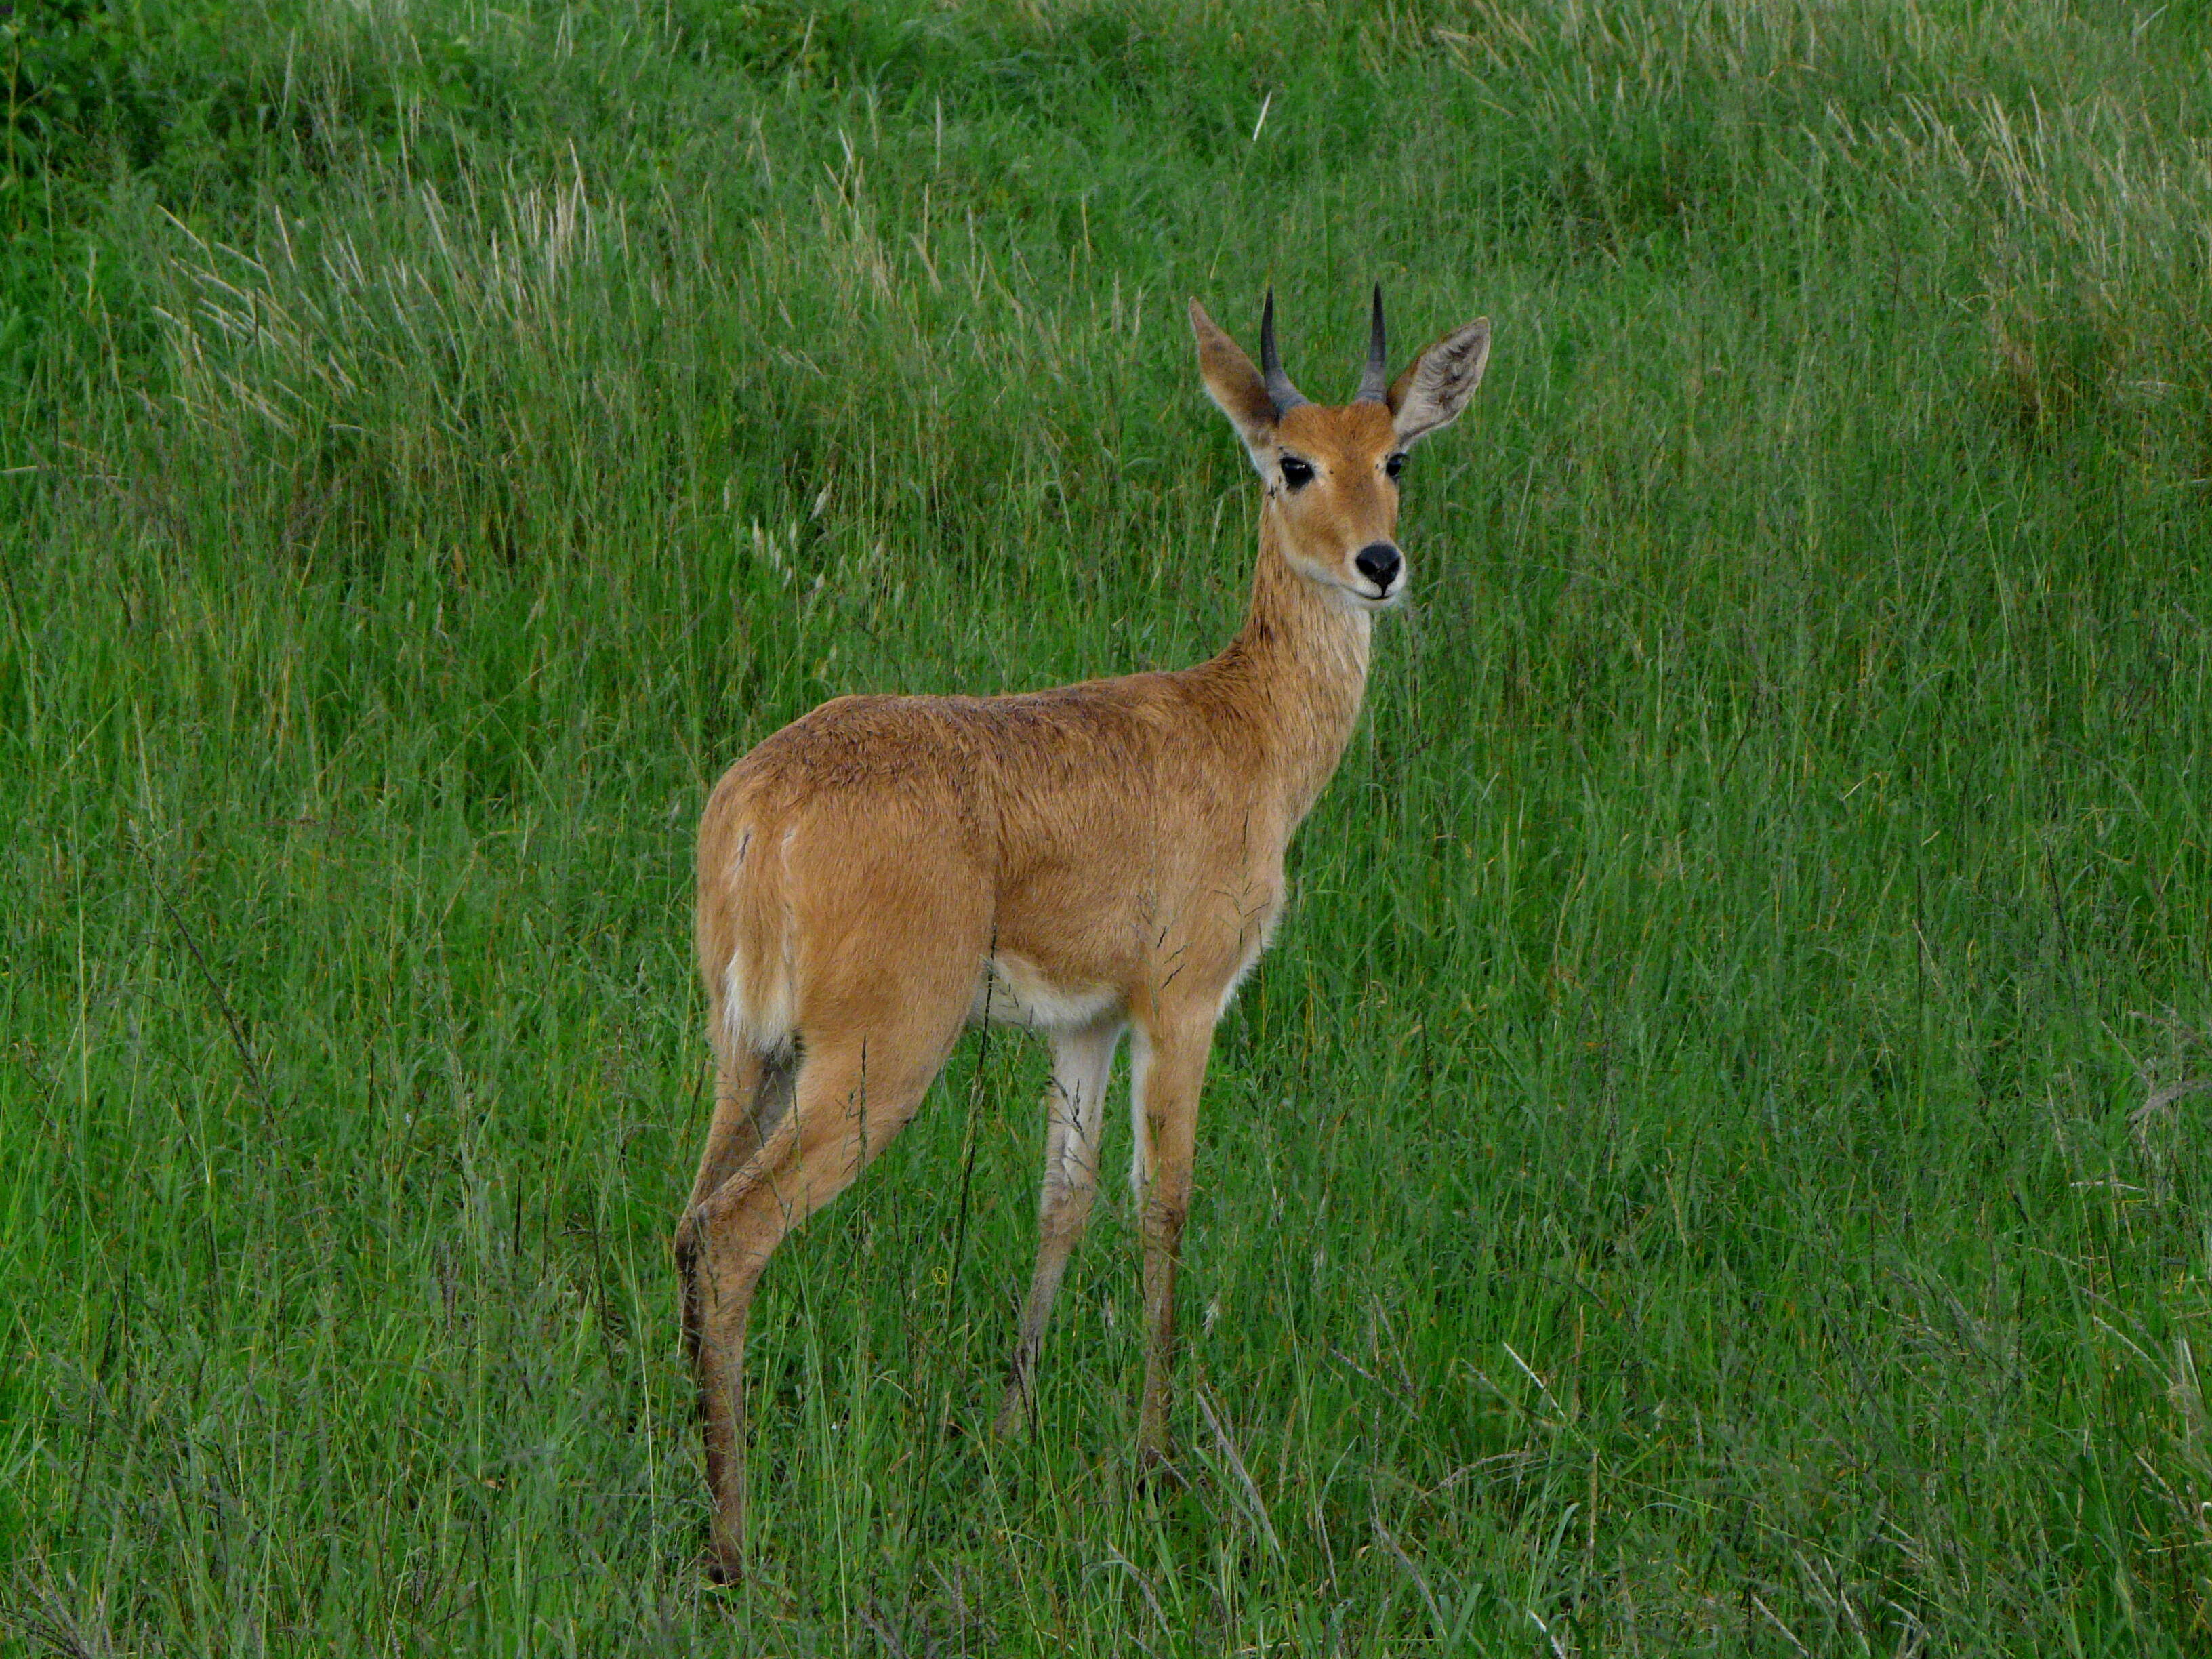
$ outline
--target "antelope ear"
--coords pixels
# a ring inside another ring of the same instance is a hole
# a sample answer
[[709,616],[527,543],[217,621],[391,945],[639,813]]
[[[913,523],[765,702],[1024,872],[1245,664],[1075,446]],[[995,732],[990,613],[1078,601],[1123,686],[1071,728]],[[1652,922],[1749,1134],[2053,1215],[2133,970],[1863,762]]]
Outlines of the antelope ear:
[[1389,387],[1387,397],[1399,441],[1406,445],[1450,422],[1461,413],[1483,377],[1489,349],[1491,325],[1483,318],[1445,335],[1423,350]]
[[1213,322],[1194,297],[1190,302],[1189,315],[1197,343],[1201,375],[1209,395],[1236,429],[1256,466],[1264,470],[1267,456],[1271,453],[1278,420],[1263,379],[1244,351]]

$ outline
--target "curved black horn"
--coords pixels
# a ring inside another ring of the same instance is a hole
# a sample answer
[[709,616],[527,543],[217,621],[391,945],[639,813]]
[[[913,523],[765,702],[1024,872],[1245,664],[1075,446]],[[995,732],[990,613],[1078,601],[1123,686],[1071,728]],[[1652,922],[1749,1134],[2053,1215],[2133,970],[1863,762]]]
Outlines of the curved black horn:
[[1356,400],[1387,404],[1389,382],[1385,325],[1382,292],[1378,282],[1374,288],[1369,350]]
[[1272,285],[1267,289],[1263,307],[1261,336],[1261,368],[1264,384],[1278,418],[1309,401],[1295,388],[1281,368],[1273,332],[1273,306]]

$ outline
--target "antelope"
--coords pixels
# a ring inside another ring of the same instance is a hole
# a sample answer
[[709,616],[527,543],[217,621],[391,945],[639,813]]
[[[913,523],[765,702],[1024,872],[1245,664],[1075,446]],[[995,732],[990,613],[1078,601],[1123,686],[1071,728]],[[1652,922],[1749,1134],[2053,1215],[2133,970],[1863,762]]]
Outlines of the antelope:
[[768,738],[721,776],[704,811],[697,848],[696,938],[717,1079],[712,1123],[674,1244],[714,1506],[710,1569],[725,1578],[740,1571],[744,1509],[743,1359],[748,1312],[766,1261],[791,1231],[849,1185],[915,1112],[964,1024],[1000,1021],[1043,1033],[1052,1048],[1038,1250],[996,1430],[1013,1433],[1033,1407],[1032,1376],[1054,1298],[1094,1203],[1103,1103],[1121,1037],[1132,1033],[1133,1183],[1140,1201],[1146,1356],[1138,1434],[1142,1468],[1167,1459],[1176,1273],[1190,1197],[1197,1108],[1215,1027],[1282,913],[1285,846],[1337,766],[1362,707],[1374,617],[1402,599],[1409,575],[1395,538],[1399,473],[1409,446],[1456,418],[1478,386],[1489,353],[1486,319],[1444,334],[1389,380],[1381,288],[1376,287],[1364,373],[1352,404],[1324,408],[1300,396],[1278,360],[1271,289],[1262,307],[1259,369],[1194,299],[1188,307],[1202,379],[1264,482],[1257,562],[1243,627],[1219,654],[1198,665],[1010,696],[850,696],[827,702]]

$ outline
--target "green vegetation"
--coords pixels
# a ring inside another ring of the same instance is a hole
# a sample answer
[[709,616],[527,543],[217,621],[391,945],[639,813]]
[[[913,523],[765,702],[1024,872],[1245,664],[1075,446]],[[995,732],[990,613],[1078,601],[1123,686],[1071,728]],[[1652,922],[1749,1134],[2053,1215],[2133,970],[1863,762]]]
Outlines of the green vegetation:
[[[2212,33],[2201,5],[1463,2],[1352,8],[482,0],[21,0],[0,22],[8,118],[0,169],[0,1649],[113,1653],[2185,1653],[2212,1644],[2212,1446],[2194,1348],[2212,1333],[2211,952]],[[827,695],[869,689],[996,691],[1194,659],[1234,627],[1252,554],[1253,481],[1198,384],[1181,307],[1194,293],[1248,339],[1263,283],[1279,285],[1291,369],[1316,397],[1346,395],[1376,276],[1404,347],[1480,313],[1497,324],[1492,374],[1467,420],[1415,454],[1405,529],[1419,607],[1382,628],[1369,721],[1296,850],[1297,907],[1224,1028],[1206,1101],[1184,1295],[1183,1492],[1134,1483],[1136,1249],[1118,1183],[1062,1297],[1034,1444],[984,1439],[1032,1245],[1042,1051],[973,1041],[877,1171],[777,1258],[755,1321],[757,1580],[712,1592],[667,1244],[707,1108],[687,906],[690,832],[711,778],[750,744]]]

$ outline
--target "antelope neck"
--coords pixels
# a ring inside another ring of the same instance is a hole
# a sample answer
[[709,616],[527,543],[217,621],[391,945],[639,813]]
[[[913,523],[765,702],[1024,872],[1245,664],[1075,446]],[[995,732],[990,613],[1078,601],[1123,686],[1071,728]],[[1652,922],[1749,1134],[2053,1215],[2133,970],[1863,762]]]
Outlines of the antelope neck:
[[1334,772],[1360,711],[1369,670],[1371,615],[1296,571],[1285,559],[1275,514],[1262,509],[1259,553],[1246,621],[1231,644],[1201,669],[1220,683],[1225,714],[1259,741],[1263,765],[1273,776],[1292,823],[1304,817]]

